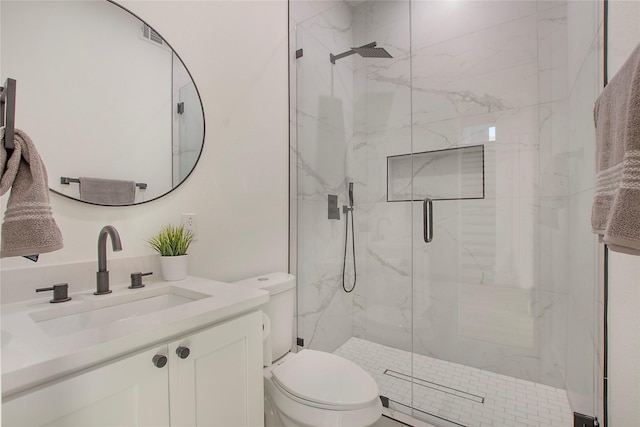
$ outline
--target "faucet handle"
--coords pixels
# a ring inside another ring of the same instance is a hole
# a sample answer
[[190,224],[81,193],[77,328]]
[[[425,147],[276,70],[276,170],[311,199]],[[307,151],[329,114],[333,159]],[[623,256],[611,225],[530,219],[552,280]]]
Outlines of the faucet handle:
[[135,272],[130,274],[131,280],[131,284],[128,289],[134,289],[141,288],[145,286],[142,282],[142,276],[147,276],[153,274],[153,272],[141,273],[143,272]]
[[41,288],[37,288],[35,292],[53,291],[53,298],[49,303],[56,303],[65,302],[71,300],[72,298],[68,296],[68,283],[60,283],[52,286],[53,287]]

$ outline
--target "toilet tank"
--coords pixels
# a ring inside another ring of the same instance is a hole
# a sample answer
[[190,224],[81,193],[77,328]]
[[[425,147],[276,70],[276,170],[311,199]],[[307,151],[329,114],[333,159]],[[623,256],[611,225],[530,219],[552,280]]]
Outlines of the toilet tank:
[[279,272],[275,272],[235,282],[233,284],[252,287],[269,291],[270,295],[269,301],[262,308],[263,312],[269,317],[271,330],[270,333],[271,349],[272,353],[271,361],[275,361],[290,351],[292,346],[293,337],[295,293],[295,277],[290,274]]

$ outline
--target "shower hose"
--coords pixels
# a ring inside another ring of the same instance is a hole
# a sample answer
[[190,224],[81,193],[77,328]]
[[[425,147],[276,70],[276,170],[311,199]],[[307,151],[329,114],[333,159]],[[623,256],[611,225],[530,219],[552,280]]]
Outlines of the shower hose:
[[[345,211],[346,218],[345,219],[345,241],[343,262],[342,279],[342,285],[343,289],[346,293],[350,293],[355,289],[357,277],[356,268],[355,248],[354,225],[354,219],[353,214],[354,208],[352,206]],[[353,265],[353,283],[348,290],[345,281],[346,260],[347,256],[348,237],[349,221],[349,212],[351,215],[351,239],[352,243]]]

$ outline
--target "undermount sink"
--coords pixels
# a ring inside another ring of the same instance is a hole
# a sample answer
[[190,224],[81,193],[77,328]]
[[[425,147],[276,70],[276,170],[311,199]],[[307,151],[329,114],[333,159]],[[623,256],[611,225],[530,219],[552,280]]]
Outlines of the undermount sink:
[[70,304],[28,314],[39,328],[49,335],[54,337],[72,334],[86,329],[102,327],[144,315],[172,308],[204,298],[211,296],[176,287],[164,287],[158,291],[153,289],[132,292],[128,295],[122,295],[118,297],[96,297]]

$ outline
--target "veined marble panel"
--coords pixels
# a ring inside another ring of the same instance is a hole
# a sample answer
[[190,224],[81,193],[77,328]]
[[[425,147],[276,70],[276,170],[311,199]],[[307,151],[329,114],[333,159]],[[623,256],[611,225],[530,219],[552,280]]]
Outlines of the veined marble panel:
[[369,1],[358,4],[352,9],[354,18],[354,46],[361,46],[375,41],[378,47],[385,48],[395,59],[378,59],[372,58],[356,63],[356,68],[371,64],[382,65],[395,62],[399,59],[406,58],[409,54],[411,42],[410,37],[410,2],[406,0],[395,0],[393,1]]
[[595,173],[595,128],[593,122],[593,106],[599,90],[597,81],[598,71],[598,61],[596,55],[596,43],[595,38],[591,48],[587,54],[569,96],[569,114],[568,112],[570,151],[576,155],[569,157],[569,193],[574,194],[594,187]]
[[[540,213],[537,232],[539,237],[538,254],[538,270],[537,279],[539,289],[564,293],[568,291],[570,281],[569,266],[569,226],[570,222],[568,193],[569,189],[569,160],[577,154],[569,150],[568,117],[566,100],[539,105],[539,142],[540,146],[539,159],[539,175]],[[557,350],[564,349],[564,345]]]
[[341,0],[319,0],[315,1],[303,0],[290,0],[290,17],[295,23],[299,24],[305,21],[322,14],[331,8],[344,6],[344,2]]
[[568,59],[567,54],[567,6],[564,1],[555,6],[541,11],[538,15],[537,25],[538,29],[538,51],[537,56],[539,84],[539,102],[541,103],[566,99],[568,93],[567,76]]
[[555,351],[566,337],[566,328],[561,321],[566,319],[566,295],[491,285],[472,285],[455,282],[428,281],[416,283],[414,287],[415,327],[414,351],[437,358],[489,370],[498,373],[560,387],[563,383],[564,353]]
[[591,333],[588,328],[589,319],[584,319],[584,307],[578,306],[571,300],[568,304],[568,332],[566,346],[570,351],[567,358],[566,375],[566,390],[573,410],[582,413],[595,413],[594,402],[594,396],[596,392],[594,388],[595,383],[594,372],[595,359],[594,350],[596,344]]
[[[539,149],[538,145],[525,143],[501,143],[497,141],[495,144],[487,144],[486,152],[490,162],[495,162],[490,167],[494,167],[495,184],[492,189],[490,185],[486,190],[487,197],[499,199],[512,198],[537,198],[539,194],[538,187],[539,176],[538,159]],[[522,135],[523,140],[528,140],[531,135]],[[490,159],[493,154],[494,159]]]
[[519,347],[534,350],[536,342],[535,324],[532,312],[532,296],[530,291],[508,286],[500,286],[492,285],[484,286],[460,284],[459,291],[459,317],[458,334],[464,338],[472,338],[501,345]]
[[[321,45],[330,50],[345,44],[350,45],[352,38],[352,33],[353,17],[350,9],[345,2],[336,1],[336,2],[331,1],[322,12],[317,13],[300,23],[296,27],[298,31],[302,29],[305,36],[313,37]],[[292,6],[292,9],[297,9],[297,6]],[[308,5],[314,3],[308,1]]]
[[304,338],[306,347],[328,351],[340,345],[351,336],[352,296],[342,291],[342,263],[344,246],[344,221],[327,220],[326,201],[314,201],[298,200],[298,262],[297,266],[298,306],[298,336]]
[[460,79],[452,79],[446,76],[439,78],[429,78],[414,74],[414,89],[413,104],[414,120],[423,123],[428,123],[465,116],[502,111],[535,104],[537,97],[537,76],[535,64],[529,64],[506,70],[499,70],[490,74]]
[[431,2],[416,1],[411,4],[412,22],[412,37],[414,50],[467,35],[471,35],[507,22],[535,14],[536,10],[536,1],[509,1],[505,2],[487,1],[439,1]]
[[593,189],[569,196],[569,212],[573,213],[569,227],[569,249],[568,259],[572,274],[569,289],[570,302],[581,309],[579,316],[585,324],[586,329],[590,335],[594,335],[596,295],[594,290],[598,282],[597,275],[597,236],[591,232],[590,215],[593,198]]
[[298,200],[298,231],[299,259],[298,264],[299,274],[308,274],[308,276],[302,276],[304,282],[309,282],[308,278],[325,277],[331,277],[341,271],[344,231],[344,223],[340,221],[327,219],[327,201],[320,201]]
[[[538,110],[537,105],[520,109],[504,111],[499,113],[467,117],[424,125],[414,126],[413,139],[414,152],[425,151],[445,145],[458,147],[473,143],[485,145],[485,198],[503,198],[534,197],[538,196],[539,167]],[[493,135],[493,140],[489,140],[490,135]]]
[[538,109],[539,125],[539,166],[540,170],[539,187],[541,197],[560,197],[567,196],[569,192],[569,159],[579,154],[570,151],[569,146],[567,101],[560,101],[540,105]]
[[[375,133],[408,127],[411,123],[411,93],[409,87],[398,84],[397,79],[390,80],[380,76],[384,67],[374,67],[370,65],[366,69],[366,85],[363,90],[355,94],[356,102],[354,108],[361,119],[356,124],[356,132],[361,132],[367,135]],[[407,63],[396,65],[388,65],[403,73],[409,74]]]
[[[321,200],[326,200],[328,194],[344,194],[345,189],[347,140],[349,136],[345,129],[337,129],[299,113],[297,113],[297,128],[298,142],[295,154],[297,158],[298,192],[298,199]],[[340,105],[339,99],[335,102],[327,102]]]
[[387,201],[387,156],[402,154],[411,152],[411,130],[410,126],[388,130],[387,131],[365,135],[355,135],[360,142],[354,145],[354,155],[357,160],[357,167],[352,174],[357,177],[356,184],[360,200],[369,203]]
[[[353,133],[353,72],[346,61],[341,67],[334,67],[329,60],[329,53],[334,52],[351,43],[351,12],[344,2],[327,9],[320,8],[314,4],[305,5],[311,10],[324,12],[310,17],[296,27],[296,48],[304,48],[304,56],[295,61],[295,75],[298,83],[295,88],[297,109],[296,113],[297,141],[294,154],[297,160],[297,195],[299,199],[326,200],[328,194],[339,194],[343,200],[346,193],[347,157],[350,150],[349,146]],[[302,3],[291,8],[304,7]]]
[[415,122],[413,128],[413,152],[419,152],[460,147],[472,145],[485,144],[494,140],[499,126],[502,134],[502,123],[514,114],[518,110],[510,110],[501,112],[462,117],[431,123],[425,123]]
[[567,65],[568,69],[568,84],[571,89],[584,63],[592,64],[595,62],[585,60],[588,52],[592,47],[597,28],[598,18],[598,10],[600,3],[596,1],[567,1],[567,40],[568,46],[567,53],[568,61]]
[[568,292],[570,281],[569,256],[569,233],[570,221],[568,196],[557,196],[555,197],[541,197],[540,202],[539,244],[537,248],[539,260],[537,278],[539,289],[564,293]]
[[552,8],[562,6],[566,7],[567,0],[541,0],[536,2],[537,8],[539,12]]
[[537,138],[539,123],[538,105],[499,111],[491,113],[483,113],[470,116],[462,116],[440,121],[428,123],[416,121],[413,126],[413,151],[417,152],[471,145],[483,144],[494,142],[501,144],[513,144],[534,146],[538,144]]
[[414,97],[413,107],[414,119],[421,123],[425,123],[477,114],[488,113],[530,105],[538,104],[537,25],[537,18],[535,14],[524,18],[466,36],[450,40],[421,49],[415,49],[413,53],[412,68]]
[[[477,309],[473,311],[463,303],[468,299],[463,297],[465,285],[455,282],[429,281],[416,281],[414,288],[414,351],[425,355],[468,365],[519,378],[536,380],[538,376],[538,362],[536,348],[509,345],[504,342],[507,334],[491,327],[497,320],[489,316],[478,316]],[[499,315],[493,312],[497,307],[487,307],[480,313],[491,313],[495,318]],[[474,331],[463,327],[473,322],[477,325]],[[527,314],[518,314],[518,319],[527,319]],[[509,320],[514,321],[516,317],[514,313]],[[519,339],[526,342],[526,336]],[[534,330],[529,324],[528,329]],[[511,288],[508,292],[515,292]],[[470,336],[471,331],[476,334]],[[476,315],[475,319],[469,317]],[[523,330],[527,329],[526,324]]]
[[[415,239],[418,239],[414,245],[414,273],[417,278],[426,273],[430,279],[449,281],[460,280],[465,283],[476,284],[509,286],[525,289],[537,289],[537,257],[539,241],[536,230],[536,224],[539,208],[537,200],[526,198],[496,199],[449,201],[434,201],[433,207],[434,227],[433,241],[427,245],[419,241],[422,237],[422,206],[415,202],[413,219]],[[429,269],[421,264],[426,262],[434,264]]]
[[[492,74],[500,71],[537,63],[537,17],[536,14],[495,26],[464,36],[443,41],[435,45],[414,49],[412,53],[413,58],[414,76],[419,80],[434,80],[434,87],[438,86],[437,82],[452,80],[463,80]],[[424,88],[428,85],[419,85]]]
[[340,122],[335,123],[335,112],[330,105],[325,104],[320,100],[333,99],[340,99],[344,106],[353,106],[353,79],[352,58],[346,58],[340,61],[340,66],[332,65],[329,59],[330,53],[336,54],[345,50],[343,46],[350,46],[352,42],[351,20],[351,13],[347,5],[343,3],[326,11],[322,14],[308,20],[296,27],[296,49],[304,49],[304,56],[295,60],[297,83],[296,88],[298,109],[307,115],[334,127],[339,127],[342,122],[345,128],[351,130],[352,108],[346,108]]
[[567,293],[540,291],[541,298],[534,307],[537,316],[537,325],[539,360],[539,382],[561,388],[566,388],[567,355],[569,347],[567,346],[569,317],[568,298]]
[[302,284],[298,289],[299,293],[298,300],[298,337],[305,339],[305,348],[316,349],[324,351],[333,351],[341,345],[352,336],[352,296],[343,292],[341,284],[341,274],[321,277],[312,282]]
[[366,338],[381,343],[408,350],[411,344],[411,240],[412,236],[411,205],[407,203],[389,203],[383,202],[368,205],[367,230],[361,236],[366,243],[364,266],[368,271],[366,305]]

